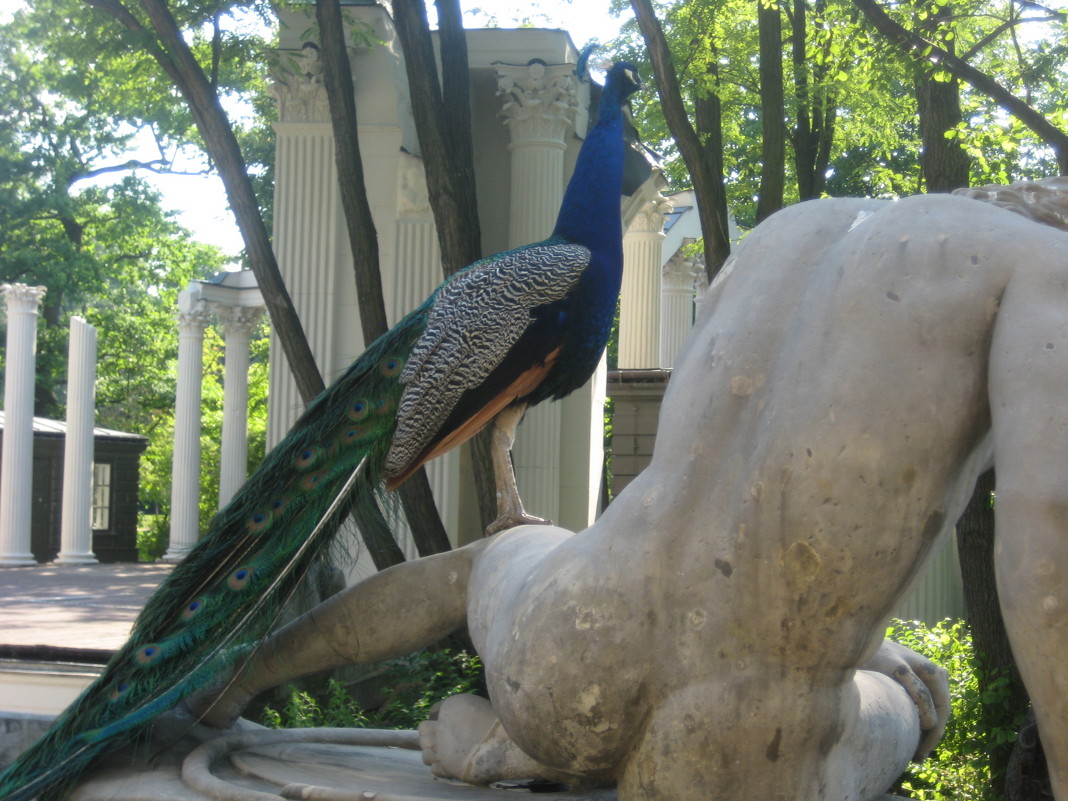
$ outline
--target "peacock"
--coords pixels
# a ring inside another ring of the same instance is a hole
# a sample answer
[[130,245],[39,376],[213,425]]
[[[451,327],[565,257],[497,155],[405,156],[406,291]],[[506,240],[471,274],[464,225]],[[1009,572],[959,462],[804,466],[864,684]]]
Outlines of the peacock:
[[517,492],[509,454],[516,427],[528,406],[567,395],[589,380],[607,343],[621,284],[622,238],[620,211],[627,131],[623,105],[641,84],[634,66],[618,62],[607,72],[595,124],[583,144],[552,235],[543,241],[481,259],[445,281],[428,299],[373,344],[305,412],[228,505],[213,518],[205,536],[148,601],[134,624],[129,642],[113,656],[100,677],[57,720],[51,729],[0,776],[0,798],[14,801],[53,796],[76,779],[96,757],[129,741],[158,715],[211,684],[259,640],[309,567],[329,546],[330,518],[375,503],[376,492],[395,488],[428,460],[458,445],[495,420],[493,448],[501,504],[496,529],[529,520]]

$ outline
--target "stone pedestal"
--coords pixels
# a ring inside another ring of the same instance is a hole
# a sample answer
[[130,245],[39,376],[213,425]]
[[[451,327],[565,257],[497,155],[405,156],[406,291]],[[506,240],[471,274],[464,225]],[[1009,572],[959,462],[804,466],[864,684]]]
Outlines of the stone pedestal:
[[[258,730],[227,734],[200,745],[191,737],[162,751],[153,749],[151,764],[144,754],[129,748],[71,792],[71,801],[156,801],[163,798],[179,801],[263,801],[270,798],[299,798],[326,801],[514,801],[525,796],[503,786],[478,787],[454,781],[435,779],[421,760],[418,735],[413,731],[330,729]],[[604,790],[552,792],[547,797],[561,801],[615,801],[615,790]]]
[[7,311],[7,327],[4,402],[5,416],[0,483],[0,566],[28,566],[37,564],[31,552],[31,527],[34,389],[37,310],[45,292],[45,287],[33,287],[23,284],[4,284],[0,289],[3,293]]
[[90,564],[98,562],[92,551],[92,504],[94,443],[95,373],[97,353],[97,331],[81,317],[72,317],[70,325],[68,376],[67,429],[65,440],[64,456],[61,531],[61,549],[56,559],[57,564]]

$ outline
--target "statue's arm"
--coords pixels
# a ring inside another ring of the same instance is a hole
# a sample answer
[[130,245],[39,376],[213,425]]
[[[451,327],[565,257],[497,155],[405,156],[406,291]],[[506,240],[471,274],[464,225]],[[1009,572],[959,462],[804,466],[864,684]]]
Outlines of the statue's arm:
[[300,676],[353,663],[370,663],[405,655],[434,643],[463,626],[467,611],[467,587],[473,563],[489,540],[482,540],[462,548],[396,565],[347,588],[275,632],[251,653],[239,672],[223,689],[203,692],[186,702],[192,712],[209,725],[225,728],[233,723],[249,700],[262,691]]

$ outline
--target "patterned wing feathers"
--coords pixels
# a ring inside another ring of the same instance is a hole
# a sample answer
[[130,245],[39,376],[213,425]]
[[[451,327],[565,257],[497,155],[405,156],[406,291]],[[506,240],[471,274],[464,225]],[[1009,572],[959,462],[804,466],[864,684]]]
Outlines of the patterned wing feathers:
[[[507,358],[532,321],[532,315],[537,308],[563,299],[575,288],[591,257],[588,248],[560,242],[546,242],[509,252],[474,264],[440,289],[428,314],[426,328],[413,346],[400,380],[405,386],[398,409],[397,425],[383,471],[393,485],[410,473],[414,463],[426,461],[424,454],[444,452],[436,445],[454,432],[441,430],[466,392],[483,383]],[[463,424],[455,428],[465,432],[456,444],[471,436],[492,417],[485,404],[470,411],[479,421],[477,429]],[[548,371],[542,364],[517,365],[517,375],[531,374],[521,381],[535,386]],[[518,395],[502,393],[500,409]]]
[[404,472],[386,482],[386,487],[391,490],[400,485],[424,464],[462,444],[475,435],[515,399],[526,395],[538,386],[552,368],[560,351],[559,347],[550,353],[543,363],[536,365],[525,371],[510,385],[476,413],[468,418],[462,426],[454,429],[445,436],[427,448],[422,454],[410,463]]

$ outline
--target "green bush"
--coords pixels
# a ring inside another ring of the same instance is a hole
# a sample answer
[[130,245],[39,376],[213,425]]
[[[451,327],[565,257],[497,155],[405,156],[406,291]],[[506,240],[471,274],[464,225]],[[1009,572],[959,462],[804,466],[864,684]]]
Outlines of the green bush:
[[951,700],[951,716],[943,740],[922,764],[913,765],[900,781],[897,793],[924,801],[1002,801],[1002,787],[994,787],[991,779],[992,765],[1002,764],[1015,741],[1023,711],[1010,708],[1007,678],[993,676],[985,683],[972,648],[970,634],[965,622],[946,620],[929,627],[920,623],[895,620],[887,630],[887,637],[925,656],[948,670]]
[[362,710],[340,681],[330,679],[322,696],[316,697],[304,690],[293,690],[279,711],[269,706],[264,709],[261,722],[272,728],[347,727],[398,729],[413,729],[428,717],[431,707],[448,696],[460,693],[485,693],[484,675],[479,657],[462,650],[437,649],[423,651],[386,663],[387,688],[384,692],[384,704],[373,710]]

